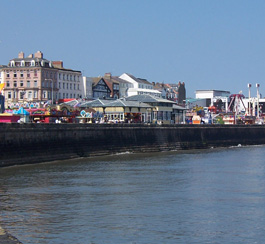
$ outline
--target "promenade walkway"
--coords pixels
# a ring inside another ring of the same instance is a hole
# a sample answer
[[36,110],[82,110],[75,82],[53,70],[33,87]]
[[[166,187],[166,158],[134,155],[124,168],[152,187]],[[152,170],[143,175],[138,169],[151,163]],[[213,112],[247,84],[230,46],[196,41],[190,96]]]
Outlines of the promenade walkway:
[[0,226],[0,244],[23,244],[20,242],[14,237],[9,234],[3,229]]

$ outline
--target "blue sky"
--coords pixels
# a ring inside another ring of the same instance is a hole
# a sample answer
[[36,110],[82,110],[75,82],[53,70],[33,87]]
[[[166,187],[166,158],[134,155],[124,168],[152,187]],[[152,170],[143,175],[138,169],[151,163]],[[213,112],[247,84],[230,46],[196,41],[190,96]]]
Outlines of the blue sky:
[[21,51],[28,55],[39,50],[44,53],[44,58],[51,60],[63,60],[64,67],[82,71],[85,76],[98,76],[110,71],[114,75],[119,75],[126,72],[153,82],[175,83],[180,80],[186,84],[187,96],[195,97],[195,90],[206,89],[214,89],[227,90],[234,94],[242,90],[244,95],[248,95],[247,83],[252,83],[252,95],[256,95],[255,84],[260,82],[260,92],[265,96],[265,1],[251,0],[146,0],[50,0],[42,1],[34,0],[20,1],[11,0],[1,2],[0,64],[6,64]]

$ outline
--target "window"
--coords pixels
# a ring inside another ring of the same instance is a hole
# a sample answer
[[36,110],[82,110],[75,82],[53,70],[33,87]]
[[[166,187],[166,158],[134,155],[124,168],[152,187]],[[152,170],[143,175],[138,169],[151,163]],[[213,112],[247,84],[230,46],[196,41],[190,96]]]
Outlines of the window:
[[17,76],[17,75],[14,71],[13,77],[16,78]]
[[34,87],[36,88],[38,85],[38,81],[36,80],[34,80]]
[[63,83],[63,89],[65,89],[65,83]]
[[23,87],[23,81],[20,81],[20,87]]
[[38,93],[36,92],[38,91],[34,91],[34,98],[37,98]]
[[20,99],[23,99],[25,94],[25,91],[21,91],[20,94]]
[[23,71],[21,71],[20,76],[22,79],[23,77]]
[[15,100],[16,96],[16,91],[14,91],[13,93],[13,97]]
[[63,74],[63,80],[65,80],[65,74]]
[[74,84],[74,90],[76,90],[76,84]]
[[27,76],[27,78],[30,78],[30,73],[28,71]]
[[37,74],[37,70],[34,70],[34,75],[36,78]]
[[11,99],[11,92],[9,90],[8,95],[8,99]]
[[8,79],[10,76],[9,71],[7,71],[6,76]]
[[6,87],[10,87],[10,82],[8,80],[6,83]]
[[32,99],[32,91],[29,91],[28,94],[28,99]]
[[70,90],[72,90],[72,84],[70,84]]
[[72,82],[72,75],[70,75],[70,79]]
[[47,98],[47,91],[43,91],[43,98]]
[[67,82],[67,91],[69,88],[69,84]]
[[59,74],[59,79],[61,79],[61,74]]
[[61,87],[61,82],[59,82],[59,90]]
[[13,84],[14,87],[17,87],[17,81],[14,81]]

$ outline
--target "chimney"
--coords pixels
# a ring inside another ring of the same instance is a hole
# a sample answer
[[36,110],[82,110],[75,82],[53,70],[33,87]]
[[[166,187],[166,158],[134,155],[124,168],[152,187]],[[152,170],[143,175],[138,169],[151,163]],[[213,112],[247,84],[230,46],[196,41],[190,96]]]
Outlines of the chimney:
[[24,52],[21,51],[18,55],[18,58],[23,59],[24,59]]
[[52,61],[53,66],[56,68],[63,68],[63,61]]
[[29,58],[33,58],[33,54],[31,54],[27,57]]
[[111,79],[111,73],[105,73],[104,78]]
[[43,57],[43,53],[41,51],[37,51],[34,56],[36,57],[34,58],[38,58],[42,59]]

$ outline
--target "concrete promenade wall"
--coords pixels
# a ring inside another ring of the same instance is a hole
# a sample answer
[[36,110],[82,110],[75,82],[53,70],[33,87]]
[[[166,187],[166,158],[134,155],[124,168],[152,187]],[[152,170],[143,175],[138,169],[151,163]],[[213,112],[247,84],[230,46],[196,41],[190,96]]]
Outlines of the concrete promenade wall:
[[149,152],[182,149],[200,149],[214,147],[223,147],[241,145],[265,144],[265,126],[259,125],[162,125],[120,124],[32,124],[8,124],[2,123],[0,126],[0,140],[1,146],[0,163],[0,167],[13,165],[34,163],[65,159],[109,154],[128,151],[133,152]]

